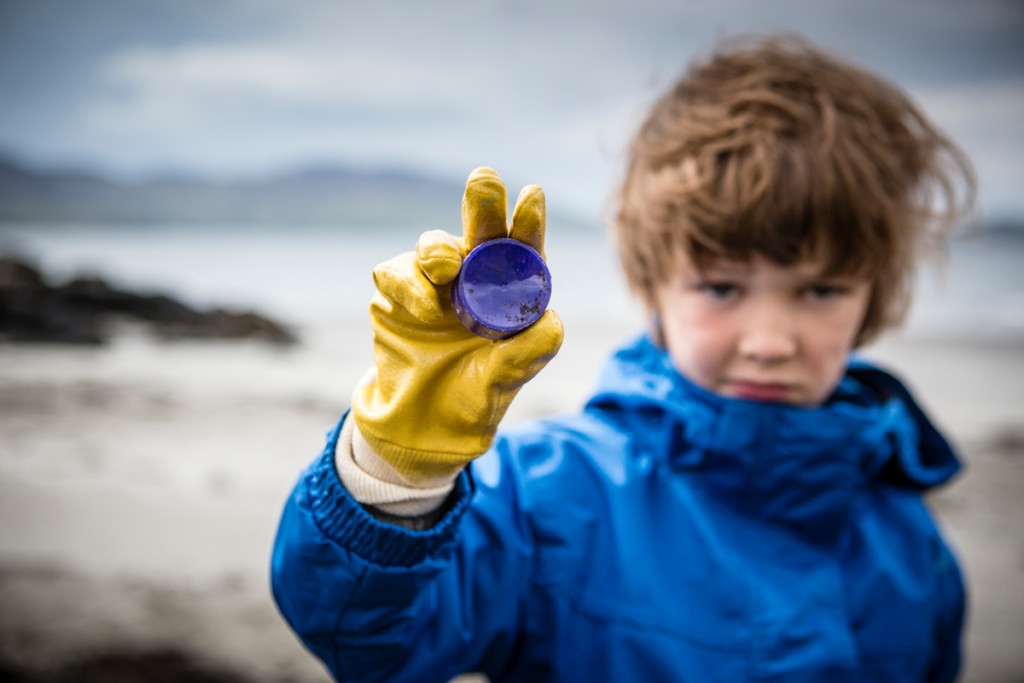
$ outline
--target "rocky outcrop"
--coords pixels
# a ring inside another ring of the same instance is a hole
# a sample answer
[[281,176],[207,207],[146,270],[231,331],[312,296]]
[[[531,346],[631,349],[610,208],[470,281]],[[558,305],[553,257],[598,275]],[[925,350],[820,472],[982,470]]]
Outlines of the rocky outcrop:
[[298,341],[293,333],[280,323],[253,311],[232,311],[224,309],[198,310],[163,294],[141,294],[117,289],[98,277],[81,277],[59,284],[50,284],[37,268],[14,257],[0,255],[0,340],[8,341],[83,344],[101,344],[108,340],[117,321],[136,321],[144,325],[156,336],[163,339],[258,339],[287,346]]

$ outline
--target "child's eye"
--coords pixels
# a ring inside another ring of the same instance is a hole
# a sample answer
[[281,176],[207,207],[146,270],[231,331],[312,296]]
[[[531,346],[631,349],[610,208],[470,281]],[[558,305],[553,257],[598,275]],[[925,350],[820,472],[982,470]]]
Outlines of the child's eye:
[[713,282],[711,283],[705,283],[700,286],[701,291],[707,296],[712,299],[719,300],[724,300],[736,296],[739,292],[739,288],[736,284],[725,282]]
[[839,285],[825,284],[815,284],[809,286],[805,289],[805,293],[808,298],[815,300],[825,300],[835,298],[845,293],[847,288]]

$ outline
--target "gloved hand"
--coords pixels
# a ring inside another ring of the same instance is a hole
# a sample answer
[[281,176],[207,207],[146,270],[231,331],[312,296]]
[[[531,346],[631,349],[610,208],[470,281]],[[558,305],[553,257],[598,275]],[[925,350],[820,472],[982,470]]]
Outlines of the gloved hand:
[[452,477],[491,446],[497,426],[517,392],[555,356],[564,337],[561,321],[550,308],[533,326],[508,339],[497,341],[482,338],[465,329],[451,307],[449,284],[459,271],[463,257],[476,246],[491,239],[510,237],[525,242],[544,255],[545,208],[543,191],[537,186],[527,186],[519,195],[509,230],[506,221],[506,188],[496,173],[487,167],[474,170],[467,181],[462,208],[463,237],[459,238],[437,229],[421,235],[414,253],[405,253],[374,268],[373,275],[378,292],[370,304],[376,371],[368,374],[353,393],[352,414],[359,431],[374,452],[410,484],[434,483]]

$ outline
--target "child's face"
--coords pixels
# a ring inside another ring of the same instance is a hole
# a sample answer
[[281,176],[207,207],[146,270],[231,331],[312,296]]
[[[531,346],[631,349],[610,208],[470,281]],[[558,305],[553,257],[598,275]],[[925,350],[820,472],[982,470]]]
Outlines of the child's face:
[[749,262],[717,260],[701,270],[685,259],[670,278],[656,289],[655,296],[667,348],[677,370],[696,384],[724,396],[808,406],[818,406],[830,395],[841,377],[868,304],[871,286],[867,280],[847,277],[822,277],[824,263],[819,259],[806,260],[791,266],[782,266],[757,255]]

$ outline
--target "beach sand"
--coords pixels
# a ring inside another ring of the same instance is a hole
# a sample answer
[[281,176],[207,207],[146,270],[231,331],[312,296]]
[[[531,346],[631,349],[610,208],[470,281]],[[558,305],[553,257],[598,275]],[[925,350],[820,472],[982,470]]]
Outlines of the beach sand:
[[[303,649],[277,613],[269,593],[268,558],[281,507],[301,469],[321,450],[324,434],[344,411],[352,387],[370,363],[370,331],[364,319],[340,320],[301,331],[306,343],[286,351],[252,342],[158,343],[129,328],[107,347],[0,346],[0,636],[0,672],[41,670],[101,653],[175,652],[213,668],[258,681],[328,681],[320,664]],[[961,451],[967,466],[965,475],[930,499],[966,569],[972,597],[964,681],[1024,681],[1024,424],[1024,349],[1013,343],[970,344],[895,340],[868,353],[898,368]],[[521,394],[507,416],[509,422],[577,408],[592,389],[600,363],[614,345],[634,334],[630,325],[596,327],[568,320],[566,344],[558,358]]]

